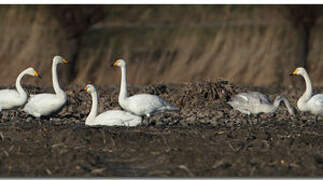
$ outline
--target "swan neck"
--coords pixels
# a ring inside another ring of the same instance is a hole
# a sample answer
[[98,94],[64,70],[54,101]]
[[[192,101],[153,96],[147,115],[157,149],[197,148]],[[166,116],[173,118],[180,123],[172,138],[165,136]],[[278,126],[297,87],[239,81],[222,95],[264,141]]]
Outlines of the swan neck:
[[91,110],[87,118],[85,123],[88,124],[92,124],[95,119],[96,115],[97,117],[98,105],[98,97],[97,92],[93,92],[91,93],[92,101]]
[[282,100],[287,108],[289,113],[293,115],[294,114],[294,110],[290,103],[289,102],[284,96],[282,99]]
[[56,94],[61,94],[65,92],[60,88],[57,75],[57,65],[59,64],[54,61],[52,65],[52,75],[53,87]]
[[311,81],[307,72],[303,72],[305,73],[303,74],[302,75],[305,80],[306,85],[306,89],[304,93],[300,99],[300,100],[307,101],[312,95],[312,86]]
[[121,67],[121,81],[120,90],[119,97],[119,101],[121,101],[127,98],[127,89],[126,74],[126,67],[124,66],[125,67]]
[[272,112],[275,112],[278,108],[282,100],[283,99],[276,99],[274,102]]
[[24,70],[23,72],[21,72],[18,76],[16,80],[16,88],[19,94],[23,96],[27,96],[27,94],[23,88],[22,88],[21,84],[21,80],[26,73]]

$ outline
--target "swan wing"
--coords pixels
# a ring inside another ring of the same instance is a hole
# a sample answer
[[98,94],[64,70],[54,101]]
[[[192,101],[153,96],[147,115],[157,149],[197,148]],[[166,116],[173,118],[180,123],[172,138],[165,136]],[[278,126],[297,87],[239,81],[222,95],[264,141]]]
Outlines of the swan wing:
[[249,92],[247,93],[240,93],[236,95],[231,98],[231,102],[235,102],[237,104],[241,104],[239,105],[246,104],[254,105],[261,104],[266,104],[270,103],[269,98],[265,95],[258,92]]
[[230,106],[239,111],[246,114],[263,112],[262,111],[262,107],[266,107],[266,106],[271,104],[269,99],[268,96],[265,95],[259,92],[248,92],[246,93],[240,93],[232,97],[230,101],[228,103]]
[[8,89],[2,89],[4,90],[0,90],[0,107],[3,109],[8,109],[13,108],[13,107],[22,105],[27,101],[27,97],[20,96],[20,95],[16,90]]
[[270,100],[268,96],[259,92],[257,92],[253,91],[253,92],[246,93],[248,94],[250,100],[254,102],[252,103],[267,104],[271,104]]
[[178,110],[177,108],[173,106],[168,102],[158,96],[149,94],[139,94],[127,98],[127,102],[129,109],[133,109],[136,114],[143,114],[141,115],[148,114],[169,110]]
[[313,96],[312,97],[308,102],[308,103],[317,107],[323,108],[323,94],[317,94]]
[[45,94],[38,94],[31,97],[26,105],[25,104],[24,111],[31,114],[43,115],[47,115],[53,112],[58,110],[65,104],[66,100],[63,99],[58,97],[56,94],[49,94],[43,93]]
[[133,114],[124,111],[116,110],[111,110],[100,114],[100,115],[95,118],[95,125],[117,126],[136,126],[140,124],[141,122],[141,117],[133,115]]

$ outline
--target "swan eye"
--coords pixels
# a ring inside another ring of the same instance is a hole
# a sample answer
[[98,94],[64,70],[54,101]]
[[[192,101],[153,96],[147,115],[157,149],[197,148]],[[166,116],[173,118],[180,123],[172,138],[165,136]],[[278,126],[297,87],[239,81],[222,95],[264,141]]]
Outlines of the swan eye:
[[34,76],[38,77],[39,76],[38,72],[35,71],[34,74]]
[[295,74],[293,75],[297,74],[297,69],[295,69],[292,74]]
[[68,60],[67,60],[63,58],[62,60],[64,64],[65,62],[65,64],[68,63]]
[[116,62],[113,63],[113,66],[117,66],[119,64],[117,60]]

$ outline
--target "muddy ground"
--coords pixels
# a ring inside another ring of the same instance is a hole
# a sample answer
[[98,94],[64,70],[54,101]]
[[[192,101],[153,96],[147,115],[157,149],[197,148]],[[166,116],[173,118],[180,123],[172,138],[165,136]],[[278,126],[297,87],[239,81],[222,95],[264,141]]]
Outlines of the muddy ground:
[[[238,87],[228,82],[219,81],[217,82],[201,82],[182,84],[161,84],[149,86],[132,86],[128,87],[130,95],[141,92],[147,92],[161,96],[181,109],[179,113],[166,113],[152,116],[144,125],[136,127],[85,127],[84,122],[90,109],[91,103],[90,95],[85,92],[79,92],[80,86],[70,86],[65,88],[69,97],[67,105],[55,116],[39,120],[28,118],[19,108],[15,110],[6,110],[1,113],[0,136],[0,173],[2,177],[9,176],[79,176],[90,177],[113,176],[178,177],[260,176],[323,176],[323,119],[316,122],[313,115],[306,113],[299,113],[294,117],[289,115],[284,105],[275,113],[249,117],[231,109],[226,103],[233,94],[248,90],[259,90],[269,95],[272,99],[279,94],[287,96],[294,106],[303,89],[287,88],[274,88]],[[120,109],[117,102],[119,86],[98,87],[100,112],[112,109]],[[45,88],[25,86],[30,93],[53,92],[51,87]]]

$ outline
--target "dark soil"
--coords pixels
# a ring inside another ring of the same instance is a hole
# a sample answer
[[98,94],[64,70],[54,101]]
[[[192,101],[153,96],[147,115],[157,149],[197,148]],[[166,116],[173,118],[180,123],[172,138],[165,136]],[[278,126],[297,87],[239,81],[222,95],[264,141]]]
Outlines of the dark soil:
[[[87,93],[78,91],[83,87],[70,86],[66,88],[69,97],[67,105],[58,114],[48,118],[36,119],[29,117],[19,109],[2,111],[0,128],[0,176],[85,176],[89,177],[104,176],[160,176],[164,177],[229,176],[323,176],[323,119],[315,122],[315,116],[307,113],[298,113],[296,117],[290,116],[283,104],[276,113],[249,117],[231,109],[226,103],[233,94],[248,90],[223,81],[216,82],[202,82],[177,85],[171,84],[163,84],[141,87],[132,86],[128,88],[130,95],[141,92],[145,92],[159,95],[181,109],[180,112],[165,113],[152,116],[149,120],[145,119],[150,124],[132,128],[122,127],[88,127],[84,125],[85,118],[89,112],[91,104],[91,98]],[[120,109],[117,102],[119,87],[115,86],[96,87],[100,96],[99,103],[99,113],[111,109]],[[302,93],[302,89],[272,89],[248,87],[249,90],[258,90],[269,95],[273,99],[277,94],[287,96],[294,106],[298,98]],[[53,92],[52,87],[42,88],[27,86],[26,88],[30,93]]]

